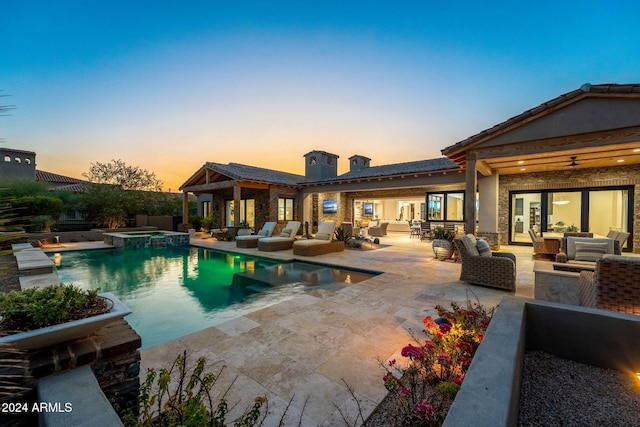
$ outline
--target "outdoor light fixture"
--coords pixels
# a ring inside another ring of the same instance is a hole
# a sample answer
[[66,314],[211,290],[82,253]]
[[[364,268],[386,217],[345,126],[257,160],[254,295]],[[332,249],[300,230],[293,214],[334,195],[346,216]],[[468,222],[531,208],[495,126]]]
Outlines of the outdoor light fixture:
[[564,200],[561,195],[561,199],[560,200],[556,200],[552,201],[552,204],[557,205],[565,205],[571,202],[568,200]]
[[640,372],[637,372],[636,375],[637,379],[640,380]]

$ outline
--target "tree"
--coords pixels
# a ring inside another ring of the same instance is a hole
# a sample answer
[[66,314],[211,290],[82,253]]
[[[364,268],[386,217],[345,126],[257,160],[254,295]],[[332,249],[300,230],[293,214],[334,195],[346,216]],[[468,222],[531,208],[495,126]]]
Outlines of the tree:
[[109,184],[118,186],[124,190],[153,191],[161,191],[162,187],[162,182],[156,177],[154,173],[136,166],[130,166],[121,160],[111,160],[111,163],[99,163],[101,162],[92,163],[88,172],[82,174],[89,182],[97,184]]
[[77,206],[78,211],[83,214],[87,221],[111,228],[116,228],[125,225],[125,220],[127,213],[124,207],[127,192],[122,190],[120,187],[111,185],[94,184],[88,186],[87,191],[78,197]]

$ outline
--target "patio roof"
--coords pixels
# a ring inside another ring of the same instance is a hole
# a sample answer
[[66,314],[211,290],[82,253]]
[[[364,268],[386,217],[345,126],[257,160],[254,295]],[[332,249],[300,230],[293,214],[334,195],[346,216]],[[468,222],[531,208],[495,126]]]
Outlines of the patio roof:
[[300,182],[304,180],[304,176],[275,170],[236,163],[223,164],[211,162],[207,162],[187,180],[180,188],[181,191],[194,186],[204,186],[218,182],[231,180],[239,182],[266,184],[274,184],[288,186],[295,186]]
[[[485,175],[495,169],[502,174],[556,170],[566,169],[570,165],[576,168],[609,167],[624,164],[640,164],[640,84],[608,84],[594,85],[586,84],[578,89],[559,96],[442,150],[445,155],[464,168],[469,153],[473,152],[481,162],[479,169]],[[575,166],[571,161],[575,155]]]

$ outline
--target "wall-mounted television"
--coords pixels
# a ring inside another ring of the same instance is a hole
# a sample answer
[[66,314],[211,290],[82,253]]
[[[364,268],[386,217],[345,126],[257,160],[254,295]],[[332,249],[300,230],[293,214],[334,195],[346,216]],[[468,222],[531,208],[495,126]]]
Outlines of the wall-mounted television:
[[337,201],[335,200],[324,200],[323,203],[323,213],[328,214],[336,214],[337,212]]
[[363,215],[373,215],[373,203],[363,203]]

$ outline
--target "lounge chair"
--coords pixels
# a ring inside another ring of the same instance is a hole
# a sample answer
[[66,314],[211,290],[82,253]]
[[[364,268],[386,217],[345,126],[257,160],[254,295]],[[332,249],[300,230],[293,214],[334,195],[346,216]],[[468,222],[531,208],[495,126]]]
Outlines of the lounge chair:
[[344,251],[344,241],[331,241],[336,227],[336,223],[332,221],[323,221],[319,224],[318,231],[313,239],[306,239],[298,240],[293,243],[293,255],[310,256],[314,256],[334,252]]
[[298,221],[289,221],[278,237],[265,237],[258,240],[258,250],[263,251],[275,251],[291,249],[296,239],[296,235],[302,224]]
[[236,236],[236,247],[241,248],[256,248],[258,245],[258,240],[267,237],[271,237],[276,225],[276,222],[266,222],[261,229],[256,235]]
[[580,305],[631,314],[640,315],[640,283],[637,279],[640,275],[640,258],[615,255],[605,255],[596,262],[595,271],[581,271],[580,276]]

